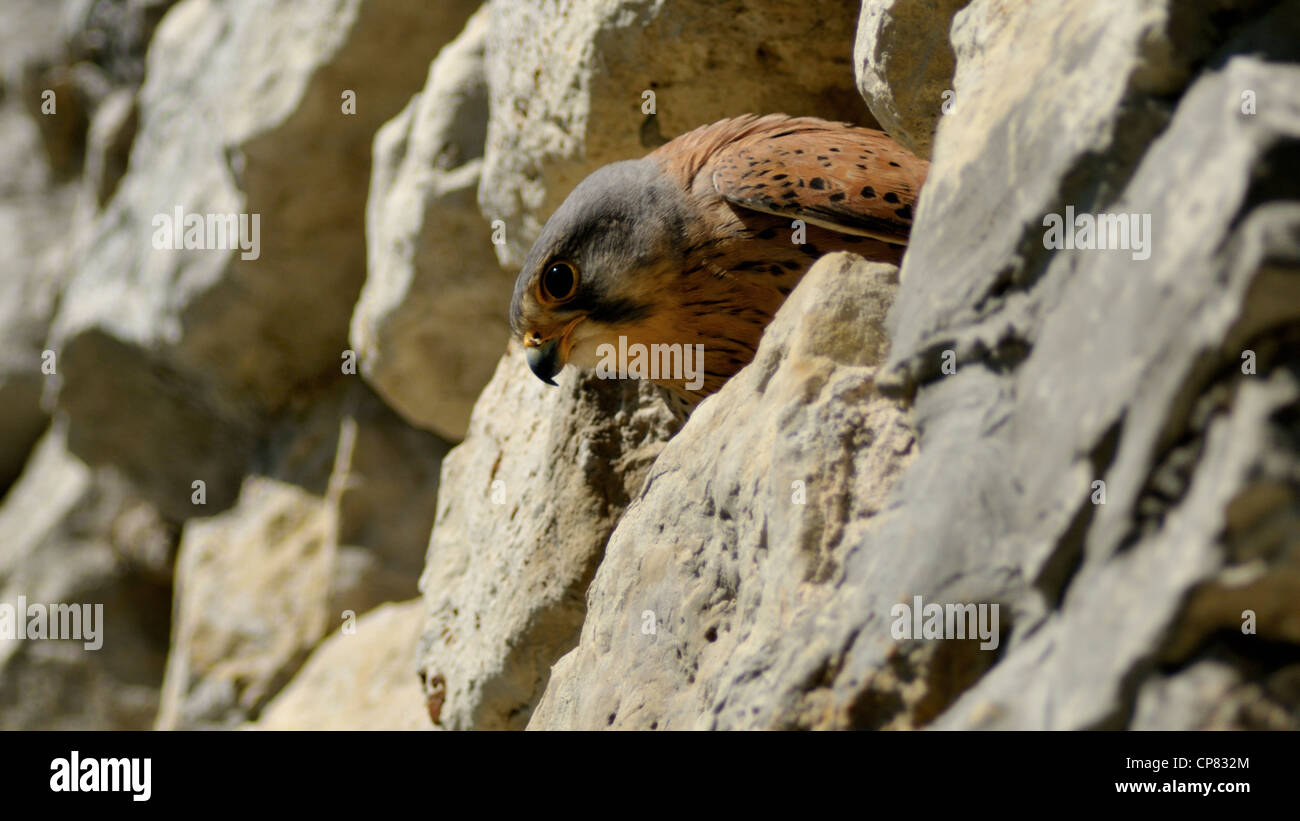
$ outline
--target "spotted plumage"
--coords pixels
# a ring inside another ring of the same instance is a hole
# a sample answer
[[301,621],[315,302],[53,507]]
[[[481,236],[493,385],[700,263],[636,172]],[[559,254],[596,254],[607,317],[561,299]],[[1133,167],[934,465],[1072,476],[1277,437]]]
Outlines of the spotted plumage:
[[689,407],[714,391],[752,359],[762,333],[778,308],[817,257],[834,250],[850,250],[871,259],[898,263],[911,228],[914,205],[929,166],[881,132],[817,119],[747,115],[693,130],[641,158],[604,166],[579,184],[542,229],[517,279],[510,315],[512,329],[524,345],[531,369],[547,382],[567,363],[594,368],[602,343],[693,345],[704,346],[703,385],[693,389],[686,378],[656,378]]

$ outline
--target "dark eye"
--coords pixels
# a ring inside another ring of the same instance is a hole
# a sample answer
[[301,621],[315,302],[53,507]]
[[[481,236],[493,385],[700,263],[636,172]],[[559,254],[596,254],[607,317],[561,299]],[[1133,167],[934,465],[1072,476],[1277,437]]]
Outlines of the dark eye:
[[541,291],[544,299],[553,302],[562,302],[573,297],[576,292],[578,279],[576,270],[572,265],[566,262],[558,262],[548,266],[541,279]]

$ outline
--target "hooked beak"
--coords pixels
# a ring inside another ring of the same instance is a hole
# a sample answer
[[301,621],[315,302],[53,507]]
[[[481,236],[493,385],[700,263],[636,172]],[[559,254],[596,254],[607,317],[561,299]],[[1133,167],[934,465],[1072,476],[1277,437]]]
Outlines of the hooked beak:
[[525,354],[527,363],[531,371],[546,384],[553,386],[558,385],[552,378],[563,366],[560,360],[559,351],[560,338],[556,337],[533,347],[526,347]]
[[523,341],[526,360],[530,369],[543,382],[552,386],[558,385],[553,378],[564,366],[568,360],[572,345],[571,335],[575,327],[586,317],[578,316],[568,323],[559,335],[542,342],[540,332],[533,332],[527,335]]

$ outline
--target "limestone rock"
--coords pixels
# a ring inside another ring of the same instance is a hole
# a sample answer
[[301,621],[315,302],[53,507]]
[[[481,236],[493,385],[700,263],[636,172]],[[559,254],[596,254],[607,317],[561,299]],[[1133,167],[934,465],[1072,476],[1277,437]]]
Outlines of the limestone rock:
[[[102,649],[70,641],[0,641],[0,728],[451,728],[1296,729],[1300,705],[1300,29],[1295,0],[865,0],[682,0],[577,0],[8,0],[0,5],[0,231],[10,238],[0,282],[0,598],[105,605]],[[656,387],[565,371],[558,389],[539,384],[504,337],[511,275],[543,221],[586,173],[717,118],[750,111],[810,114],[886,127],[933,162],[901,271],[841,254],[819,262],[766,332],[757,359],[682,423]],[[155,217],[182,214],[258,213],[257,251],[154,248]],[[933,609],[998,617],[986,638],[936,636]],[[58,92],[58,114],[39,109],[46,86]]]
[[582,178],[608,162],[640,156],[668,139],[722,118],[751,112],[817,116],[875,125],[852,87],[852,36],[856,8],[839,0],[750,0],[722,5],[708,0],[648,4],[634,0],[588,1],[558,6],[543,0],[493,0],[488,57],[491,116],[479,200],[487,217],[505,222],[507,243],[496,250],[503,264],[518,268],[546,218]]
[[[1300,638],[1295,422],[1300,394],[1295,364],[1300,345],[1300,196],[1294,171],[1300,134],[1299,20],[1276,9],[1229,30],[1209,30],[1162,3],[1016,6],[975,0],[954,21],[958,107],[938,132],[932,168],[890,316],[890,357],[863,389],[833,403],[836,414],[863,412],[878,390],[910,400],[917,453],[874,504],[859,490],[818,522],[831,537],[811,543],[790,536],[782,463],[744,437],[769,414],[790,427],[771,439],[780,447],[835,433],[835,424],[786,411],[774,400],[705,436],[695,432],[789,374],[815,373],[792,356],[778,368],[761,357],[700,409],[663,453],[639,498],[620,522],[593,583],[581,643],[557,665],[530,727],[1075,729],[1293,726],[1295,665],[1278,667],[1272,649]],[[897,605],[922,602],[998,607],[997,643],[911,638],[898,630]],[[1043,218],[1068,206],[1080,213],[1118,213],[1139,219],[1122,251],[1050,248]],[[763,341],[768,357],[796,308],[822,289],[813,273],[797,290]],[[862,322],[817,322],[828,338],[862,328]],[[1067,67],[1054,44],[1067,36],[1082,44]],[[774,487],[731,479],[737,462]],[[844,461],[822,452],[812,462],[842,475]],[[793,544],[801,547],[798,564],[780,566]],[[892,476],[877,466],[852,477]],[[871,447],[842,445],[860,459]]]
[[246,479],[237,505],[212,517],[189,519],[185,525],[176,575],[176,621],[158,726],[164,730],[236,726],[254,718],[295,674],[327,631],[387,601],[404,600],[414,596],[424,548],[433,517],[441,455],[447,446],[431,434],[411,429],[358,382],[321,398],[303,419],[286,420],[271,440],[266,473]]
[[[1243,58],[1213,61],[1168,114],[1159,96],[1187,79],[1186,60],[1198,53],[1282,49],[1295,62],[1295,37],[1279,14],[1258,19],[1232,42],[1205,42],[1205,31],[1170,23],[1164,4],[1118,4],[1112,13],[1072,22],[1070,4],[1035,4],[1017,13],[976,1],[956,21],[958,110],[941,129],[895,312],[894,372],[922,382],[915,399],[921,451],[898,501],[913,529],[895,532],[892,548],[944,558],[947,578],[964,579],[964,600],[1002,602],[1010,635],[989,672],[950,692],[936,728],[1109,728],[1128,727],[1136,692],[1154,659],[1187,665],[1216,645],[1219,631],[1240,632],[1244,609],[1258,613],[1258,635],[1294,642],[1295,541],[1282,536],[1295,501],[1296,452],[1285,431],[1299,395],[1286,365],[1296,348],[1284,329],[1300,317],[1298,226],[1294,184],[1282,183],[1299,131],[1296,67]],[[1070,251],[1045,249],[1043,215],[1065,208],[1148,217],[1149,259],[1134,251]],[[1083,98],[1064,91],[1042,73],[1063,70],[1059,60],[1024,48],[1082,25],[1106,32],[1079,61],[1100,61]],[[861,708],[864,682],[885,663],[889,648],[859,641],[843,668],[839,703]],[[971,208],[1000,217],[955,256],[942,232],[973,230]],[[1242,116],[1245,89],[1275,100],[1272,110]],[[1267,350],[1253,375],[1242,373],[1244,349]],[[853,606],[881,613],[886,605],[865,591]],[[941,373],[942,350],[953,350],[956,374]],[[882,693],[874,693],[870,726],[880,726]],[[947,512],[941,522],[929,515],[937,504]]]
[[[83,168],[87,133],[92,115],[102,99],[108,94],[111,86],[109,79],[99,67],[87,62],[78,62],[70,65],[58,64],[51,66],[35,63],[25,66],[20,87],[20,93],[32,120],[38,125],[47,163],[55,179],[67,181],[79,175]],[[45,109],[47,104],[53,107],[51,112]]]
[[112,196],[126,170],[131,145],[134,139],[138,122],[135,91],[122,88],[110,92],[100,104],[90,124],[87,139],[86,161],[83,185],[91,208],[102,208]]
[[291,484],[255,477],[247,481],[236,506],[210,519],[193,519],[186,523],[177,568],[176,622],[157,727],[162,730],[232,727],[255,715],[298,669],[327,628],[330,569],[326,547],[326,512],[322,500]]
[[488,112],[484,55],[489,19],[486,8],[476,13],[460,36],[443,50],[430,68],[425,89],[377,134],[367,216],[368,274],[352,320],[351,340],[365,377],[388,402],[412,423],[456,440],[464,435],[475,398],[491,377],[509,334],[506,315],[514,277],[500,269],[493,250],[491,229],[478,211],[477,198]]
[[269,704],[259,720],[248,728],[264,730],[432,730],[423,694],[411,663],[423,620],[423,602],[418,600],[382,605],[356,621],[355,632],[349,633],[335,625],[334,634],[319,646],[290,684]]
[[100,66],[116,85],[134,87],[139,85],[144,75],[146,50],[156,28],[166,12],[178,0],[62,0],[61,28],[68,50],[71,54]]
[[336,551],[329,611],[336,616],[344,611],[365,612],[381,602],[404,600],[415,596],[436,509],[441,468],[449,445],[436,436],[409,426],[368,389],[354,389],[347,395],[340,413],[338,443],[325,496],[329,517],[329,545]]
[[[466,0],[341,0],[337,3],[186,0],[171,8],[157,28],[149,50],[146,80],[139,93],[139,127],[127,172],[88,240],[86,254],[61,303],[52,338],[62,360],[59,408],[69,417],[72,448],[92,462],[118,464],[173,516],[186,513],[191,481],[204,478],[213,506],[232,505],[264,419],[285,410],[309,386],[340,371],[348,324],[364,275],[364,203],[374,129],[398,112],[418,88],[432,55],[458,32],[476,4]],[[258,214],[259,230],[245,233],[247,249],[213,234],[212,243],[227,250],[155,250],[159,215],[174,215],[178,207],[183,214]]]
[[42,367],[50,361],[44,356],[45,339],[56,308],[60,286],[69,278],[67,246],[75,199],[74,191],[65,187],[44,194],[31,193],[0,200],[0,231],[13,240],[0,263],[0,409],[0,497],[17,476],[31,450],[49,421],[41,400],[47,378]]
[[58,37],[58,6],[41,0],[17,0],[0,9],[0,231],[6,238],[6,251],[0,259],[0,410],[0,498],[17,476],[31,450],[49,421],[40,401],[47,377],[42,371],[44,344],[57,304],[59,290],[69,275],[75,199],[71,186],[54,185],[53,174],[43,154],[40,125],[27,114],[28,102],[21,81],[28,63],[56,61],[63,45]]
[[0,196],[6,201],[47,194],[52,186],[52,174],[41,150],[39,129],[26,112],[17,88],[9,85],[0,86],[0,167],[5,172],[0,178]]
[[82,622],[82,640],[0,639],[0,729],[140,730],[149,728],[158,704],[169,631],[170,571],[176,531],[134,495],[126,483],[107,469],[93,470],[67,452],[61,429],[54,428],[42,438],[20,480],[0,504],[0,603],[17,609],[20,596],[30,605],[88,606],[93,622]]
[[818,672],[804,662],[838,650],[802,622],[830,616],[836,590],[845,584],[844,564],[864,535],[894,513],[886,508],[891,487],[912,458],[913,434],[898,403],[877,394],[872,381],[889,343],[883,325],[896,285],[896,268],[837,253],[818,261],[791,295],[763,336],[756,358],[717,394],[704,401],[655,463],[643,491],[618,524],[590,590],[581,644],[556,665],[548,688],[528,727],[539,729],[570,728],[677,729],[789,725],[796,723],[786,691]]
[[854,56],[857,86],[873,115],[885,131],[918,156],[929,158],[935,129],[946,104],[950,111],[957,102],[951,85],[956,61],[948,38],[952,17],[970,0],[864,0],[858,24]]
[[663,443],[680,423],[661,390],[648,382],[602,380],[569,367],[557,380],[559,388],[545,386],[529,371],[518,348],[512,345],[476,406],[466,438],[445,459],[437,514],[421,584],[427,612],[417,663],[436,721],[446,729],[522,729],[546,684],[551,664],[574,644],[583,623],[585,593],[615,523],[637,491]]
[[[953,80],[956,106],[942,121],[901,278],[902,301],[891,327],[894,340],[891,369],[907,368],[897,378],[924,379],[939,371],[938,350],[951,348],[955,329],[979,324],[979,337],[965,339],[955,352],[967,362],[980,350],[1016,349],[1015,329],[1003,328],[993,307],[1014,300],[1040,273],[1045,260],[1042,217],[1070,202],[1082,211],[1110,201],[1148,143],[1168,121],[1163,98],[1177,92],[1190,78],[1192,63],[1213,48],[1202,29],[1176,21],[1165,0],[1106,0],[1085,4],[1054,0],[1011,9],[1005,3],[974,0],[954,17],[950,37],[958,63]],[[1060,41],[1085,44],[1062,60]],[[951,236],[979,238],[971,242],[949,242]]]
[[5,3],[0,15],[3,25],[0,29],[0,77],[6,88],[6,96],[14,94],[24,66],[36,62],[52,63],[64,53],[65,34],[60,19],[67,10],[68,4],[59,0],[13,0]]
[[1267,662],[1260,664],[1247,656],[1225,656],[1197,661],[1171,674],[1155,674],[1144,682],[1137,696],[1131,728],[1166,730],[1300,730],[1300,665],[1291,664],[1275,669]]

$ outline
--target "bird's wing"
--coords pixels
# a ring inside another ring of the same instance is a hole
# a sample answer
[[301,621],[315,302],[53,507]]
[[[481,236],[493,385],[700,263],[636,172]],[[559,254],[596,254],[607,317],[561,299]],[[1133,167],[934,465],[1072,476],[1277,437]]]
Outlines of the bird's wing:
[[816,224],[838,232],[870,237],[893,244],[906,245],[920,188],[930,165],[910,153],[883,132],[807,118],[763,118],[742,137],[718,147],[709,160],[713,185],[724,198],[746,208]]

